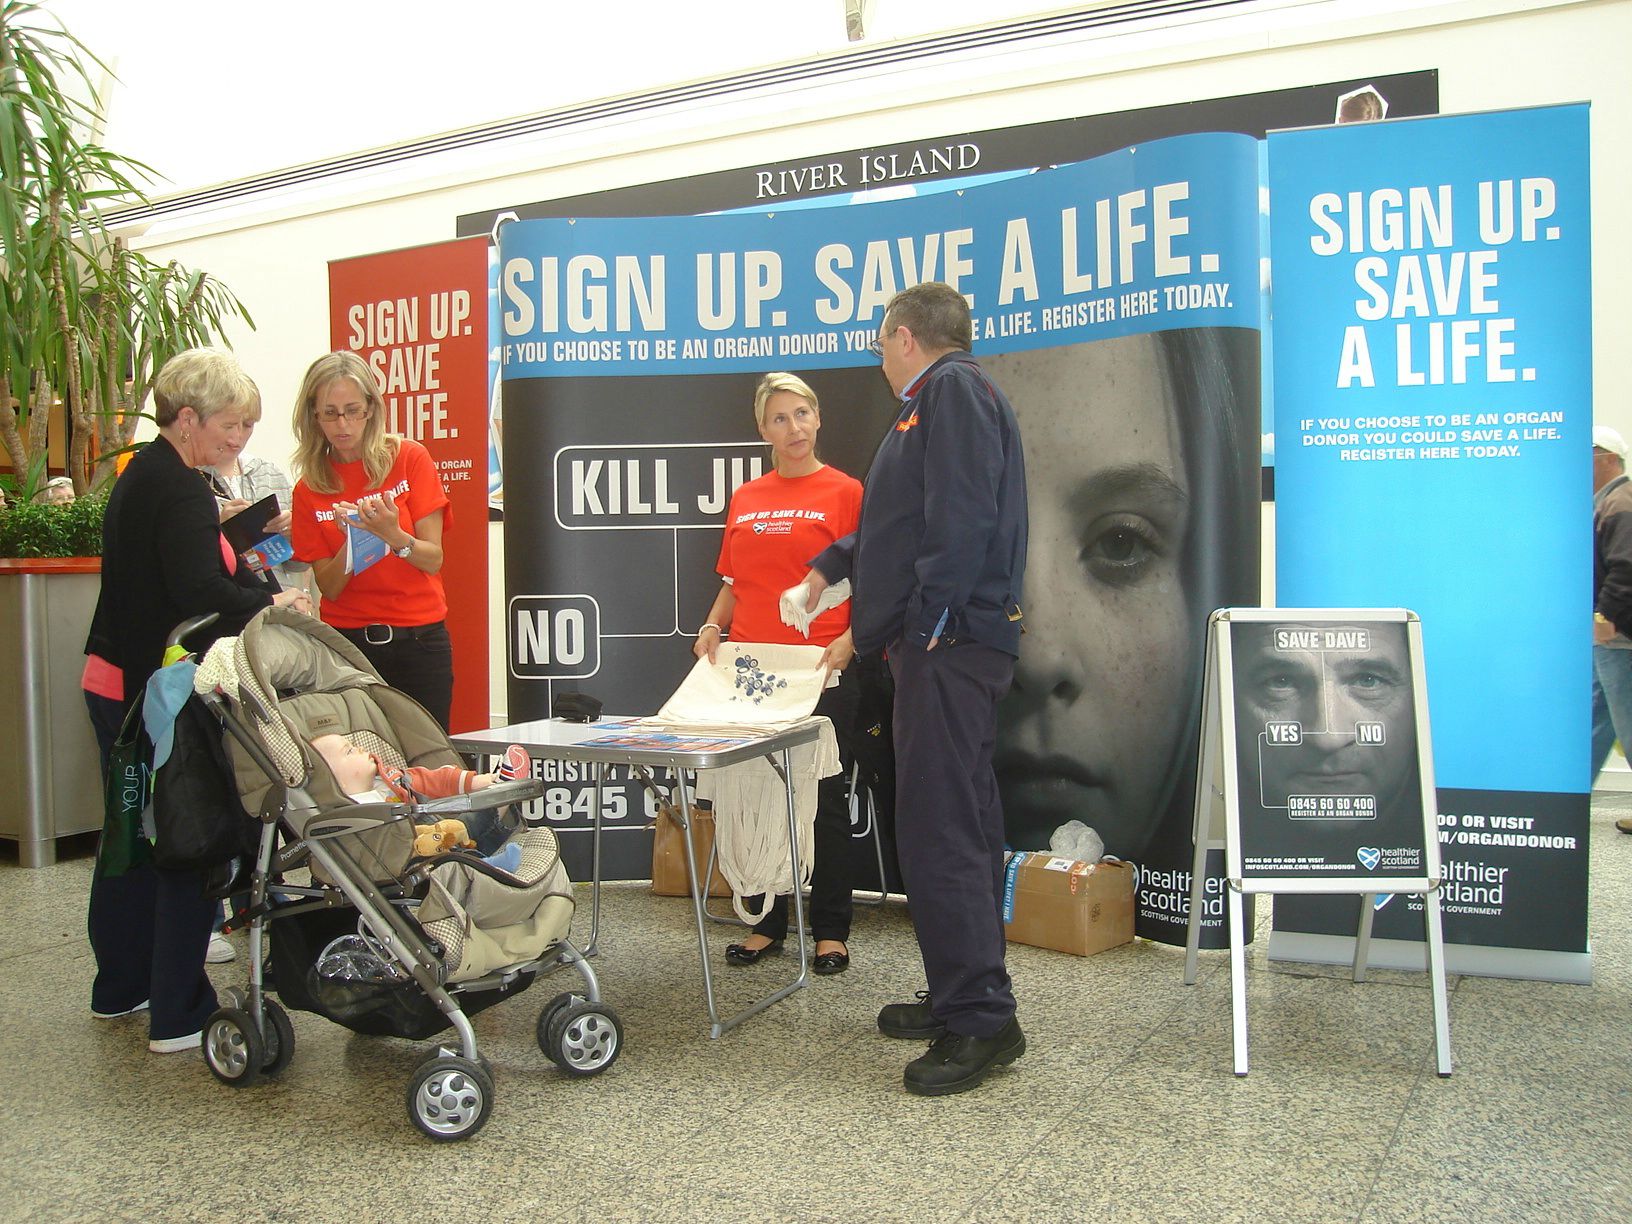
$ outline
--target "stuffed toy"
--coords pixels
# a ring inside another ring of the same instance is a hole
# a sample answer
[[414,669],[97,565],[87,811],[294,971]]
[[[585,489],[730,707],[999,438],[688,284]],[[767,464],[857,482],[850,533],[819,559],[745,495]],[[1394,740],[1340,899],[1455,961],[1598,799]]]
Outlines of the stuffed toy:
[[465,822],[457,819],[443,819],[432,825],[417,825],[413,852],[420,857],[430,857],[457,848],[475,848],[475,843],[469,836]]

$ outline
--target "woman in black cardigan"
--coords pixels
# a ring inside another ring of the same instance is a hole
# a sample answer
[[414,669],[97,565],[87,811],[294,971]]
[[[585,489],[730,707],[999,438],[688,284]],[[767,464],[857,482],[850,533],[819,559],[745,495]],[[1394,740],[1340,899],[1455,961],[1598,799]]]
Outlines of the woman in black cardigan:
[[[83,686],[105,773],[109,753],[127,711],[161,662],[167,637],[182,620],[212,612],[220,615],[209,636],[237,633],[253,614],[272,603],[311,611],[304,592],[274,592],[235,555],[220,533],[216,500],[197,468],[219,462],[250,427],[245,417],[258,415],[260,393],[229,352],[195,348],[167,361],[153,385],[159,436],[133,457],[113,489],[106,512],[101,590],[89,635]],[[98,965],[92,992],[92,1015],[110,1019],[151,1008],[149,1049],[161,1053],[197,1048],[204,1021],[218,1005],[203,964],[217,903],[206,898],[200,872],[164,870],[149,863],[111,879],[98,872],[93,879],[87,928]]]

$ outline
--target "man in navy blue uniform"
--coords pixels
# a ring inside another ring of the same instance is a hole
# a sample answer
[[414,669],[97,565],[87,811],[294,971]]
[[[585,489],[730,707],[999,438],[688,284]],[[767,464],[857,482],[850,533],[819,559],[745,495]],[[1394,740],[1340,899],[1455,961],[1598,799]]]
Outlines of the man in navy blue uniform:
[[896,814],[899,855],[928,985],[915,1002],[886,1005],[877,1017],[880,1030],[890,1037],[932,1039],[928,1052],[905,1067],[904,1087],[921,1095],[945,1095],[976,1087],[992,1067],[1012,1062],[1026,1050],[1006,967],[1002,901],[1004,821],[992,762],[998,702],[1010,685],[1019,648],[1028,520],[1023,456],[1015,412],[970,354],[973,324],[964,296],[944,283],[924,283],[897,294],[888,305],[874,348],[903,408],[873,460],[866,482],[859,529],[812,561],[809,607],[821,589],[848,576],[853,581],[852,629],[858,654],[886,650],[895,683]]

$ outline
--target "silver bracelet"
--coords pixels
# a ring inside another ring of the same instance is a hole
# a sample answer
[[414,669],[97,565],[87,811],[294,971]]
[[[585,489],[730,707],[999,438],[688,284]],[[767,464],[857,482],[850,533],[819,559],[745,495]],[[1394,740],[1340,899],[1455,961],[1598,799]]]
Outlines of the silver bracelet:
[[704,622],[699,628],[694,636],[701,636],[703,631],[712,628],[723,637],[724,630],[719,624],[712,622]]

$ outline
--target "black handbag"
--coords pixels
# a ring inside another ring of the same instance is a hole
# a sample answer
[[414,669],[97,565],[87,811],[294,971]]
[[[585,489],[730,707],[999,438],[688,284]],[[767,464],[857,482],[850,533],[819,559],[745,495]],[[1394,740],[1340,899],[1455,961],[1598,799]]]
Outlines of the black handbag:
[[179,870],[206,869],[237,857],[253,855],[258,845],[259,825],[244,809],[223,744],[221,727],[200,698],[189,697],[176,716],[171,754],[155,775],[153,808],[155,831],[153,861],[160,867]]
[[142,721],[143,701],[139,696],[129,709],[110,753],[105,781],[105,820],[95,868],[103,877],[116,877],[150,860],[153,848],[143,830],[143,814],[151,798],[153,747]]
[[598,721],[602,711],[602,701],[581,692],[561,692],[556,695],[552,704],[552,716],[569,722],[584,723]]

